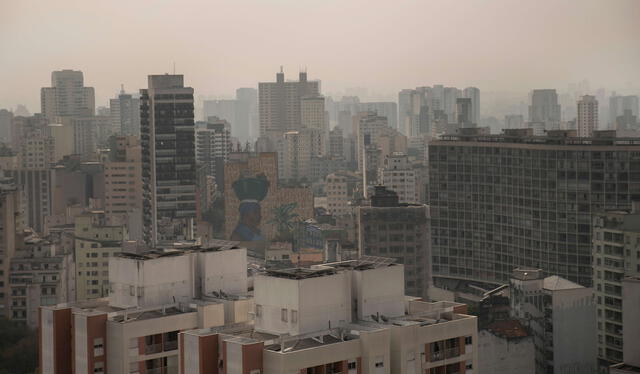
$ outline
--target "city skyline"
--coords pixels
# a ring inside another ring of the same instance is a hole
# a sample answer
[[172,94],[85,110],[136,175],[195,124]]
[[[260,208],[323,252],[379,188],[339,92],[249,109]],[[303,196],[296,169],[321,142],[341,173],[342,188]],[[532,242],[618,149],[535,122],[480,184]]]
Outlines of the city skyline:
[[[307,68],[310,79],[322,79],[322,89],[327,95],[362,88],[381,98],[393,98],[401,88],[435,84],[478,87],[485,92],[504,91],[527,92],[536,88],[552,87],[562,90],[570,83],[589,79],[594,90],[601,87],[624,94],[637,94],[640,72],[633,66],[640,56],[634,37],[640,33],[640,26],[632,17],[640,12],[640,3],[633,1],[602,2],[586,1],[577,6],[568,2],[543,1],[526,5],[506,1],[470,2],[459,5],[442,2],[417,3],[395,2],[372,4],[353,1],[346,4],[334,2],[294,2],[284,0],[275,2],[217,3],[191,2],[182,8],[183,14],[177,19],[170,1],[150,8],[142,4],[126,3],[127,12],[121,12],[123,3],[95,4],[64,2],[34,6],[29,1],[0,6],[0,48],[11,52],[3,60],[0,78],[7,89],[0,92],[0,107],[14,108],[18,104],[26,104],[31,112],[39,111],[36,92],[48,84],[50,71],[65,69],[82,70],[87,86],[96,87],[96,106],[106,105],[124,83],[126,92],[136,92],[143,87],[147,74],[171,73],[174,67],[193,86],[197,96],[229,96],[237,87],[257,87],[258,81],[268,81],[282,64],[290,77]],[[176,22],[176,27],[159,29],[168,22]],[[208,22],[210,14],[217,14],[215,23]],[[151,35],[156,42],[142,43]],[[116,18],[119,27],[109,27]]]

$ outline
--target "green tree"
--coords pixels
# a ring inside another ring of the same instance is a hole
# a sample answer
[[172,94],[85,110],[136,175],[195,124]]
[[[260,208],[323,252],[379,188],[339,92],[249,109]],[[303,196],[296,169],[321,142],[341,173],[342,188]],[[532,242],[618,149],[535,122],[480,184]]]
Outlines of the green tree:
[[34,373],[38,363],[37,338],[35,331],[31,330],[22,324],[11,321],[4,318],[0,318],[0,374],[10,374],[23,373],[25,374]]
[[293,238],[293,226],[299,215],[293,211],[297,206],[296,202],[285,204],[283,204],[277,207],[272,210],[273,218],[267,222],[276,226],[277,234],[276,240],[279,241],[291,242]]

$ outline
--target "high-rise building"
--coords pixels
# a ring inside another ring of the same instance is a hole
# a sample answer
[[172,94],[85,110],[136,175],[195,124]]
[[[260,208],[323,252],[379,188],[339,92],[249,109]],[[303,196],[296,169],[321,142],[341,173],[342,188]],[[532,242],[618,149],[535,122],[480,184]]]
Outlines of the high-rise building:
[[17,186],[10,177],[6,176],[2,170],[0,170],[0,227],[3,227],[0,231],[0,269],[2,272],[0,274],[0,316],[8,318],[11,318],[10,301],[11,288],[10,275],[10,263],[15,254],[16,248],[16,235],[20,228],[21,199],[20,192]]
[[24,203],[24,222],[26,226],[32,228],[38,233],[42,233],[44,229],[45,217],[52,214],[53,210],[53,193],[55,177],[53,169],[16,169],[14,170],[8,170],[7,173],[14,181],[18,188],[21,192]]
[[598,102],[594,96],[585,95],[577,103],[578,110],[576,123],[577,131],[579,137],[591,137],[594,131],[598,129]]
[[558,102],[558,96],[555,89],[534,89],[531,94],[531,104],[529,107],[529,122],[536,122],[545,123],[545,130],[554,130],[559,129],[561,118],[561,108]]
[[76,300],[103,298],[109,296],[109,257],[122,251],[122,242],[128,238],[125,226],[110,224],[106,215],[100,211],[91,211],[75,217],[75,244],[74,257],[76,261]]
[[314,97],[310,96],[301,98],[300,110],[301,112],[301,128],[313,130],[319,135],[318,141],[320,142],[311,144],[312,148],[308,151],[314,156],[323,155],[327,155],[329,146],[329,124],[326,120],[325,103],[324,97],[320,96]]
[[531,329],[534,336],[536,374],[568,372],[585,373],[596,373],[596,341],[593,329],[595,325],[595,306],[592,293],[593,289],[584,287],[558,276],[545,277],[541,269],[524,269],[516,268],[510,280],[510,295],[511,311],[515,317]]
[[82,117],[93,116],[95,113],[95,98],[94,87],[84,87],[83,73],[80,71],[66,70],[60,71],[53,71],[51,77],[51,87],[43,87],[41,90],[41,113],[50,121],[59,116]]
[[319,81],[307,81],[307,72],[300,72],[299,77],[299,81],[285,81],[284,72],[281,70],[276,76],[276,82],[260,82],[258,86],[260,134],[261,137],[267,137],[275,139],[280,138],[285,132],[299,130],[302,121],[301,106],[301,99],[305,97],[316,97],[320,95],[320,85]]
[[140,137],[140,99],[124,92],[123,88],[116,98],[110,100],[110,113],[112,129],[114,133],[126,136],[132,135]]
[[233,135],[242,141],[242,140],[255,139],[259,137],[258,103],[258,91],[254,88],[238,88],[236,91],[236,97],[237,103],[236,107],[237,111],[236,116],[236,124],[232,124],[237,131]]
[[524,128],[524,119],[522,115],[506,115],[505,118],[505,124],[504,128],[509,129],[515,129]]
[[470,123],[477,125],[480,123],[480,90],[475,87],[466,87],[462,92],[462,97],[471,99],[471,112]]
[[474,127],[478,123],[474,123],[472,119],[473,115],[472,100],[471,98],[458,98],[456,101],[456,117],[457,123],[459,127],[464,128]]
[[[376,137],[386,130],[391,130],[388,126],[387,118],[378,115],[374,112],[362,112],[353,117],[353,121],[354,129],[353,133],[356,134],[356,151],[358,163],[358,170],[364,170],[363,158],[365,146],[373,143],[374,145]],[[368,165],[367,170],[371,169]]]
[[344,146],[345,140],[343,135],[343,131],[341,127],[336,126],[330,131],[329,136],[329,156],[336,158],[340,158],[344,159],[345,157]]
[[541,268],[548,274],[555,274],[585,286],[592,286],[591,269],[591,214],[602,209],[629,209],[632,201],[640,200],[640,187],[635,180],[635,171],[640,165],[640,143],[631,139],[617,138],[610,131],[596,132],[592,140],[579,140],[572,131],[549,132],[544,139],[532,137],[530,129],[506,130],[504,136],[492,135],[448,135],[429,144],[429,203],[431,208],[433,244],[433,270],[436,283],[450,284],[449,279],[457,284],[472,281],[502,284],[507,283],[512,271],[515,267]]
[[375,186],[375,191],[370,200],[370,206],[356,206],[356,214],[358,233],[358,246],[361,256],[384,256],[394,258],[396,262],[404,264],[405,274],[405,292],[409,295],[419,297],[426,297],[428,287],[432,284],[429,225],[429,213],[427,205],[402,204],[398,203],[398,195],[384,186]]
[[595,213],[593,221],[593,279],[597,310],[598,357],[601,367],[607,367],[612,364],[622,362],[628,358],[622,354],[628,345],[636,346],[636,342],[623,333],[625,316],[624,312],[626,304],[632,301],[623,299],[623,278],[640,276],[640,250],[636,247],[640,240],[640,212],[636,202],[631,210],[625,211],[615,211]]
[[8,110],[4,109],[0,109],[0,142],[9,143],[12,138],[11,133],[12,129],[12,125],[13,113]]
[[55,161],[55,141],[53,137],[47,135],[45,131],[39,131],[29,134],[32,135],[23,140],[19,153],[20,167],[23,169],[49,169]]
[[200,164],[206,165],[206,175],[214,177],[218,189],[222,189],[224,185],[224,164],[227,160],[229,154],[232,150],[231,135],[231,126],[227,121],[216,117],[209,117],[207,122],[196,122],[196,161]]
[[327,175],[325,179],[325,188],[327,199],[327,210],[329,214],[336,216],[345,215],[353,212],[353,208],[350,203],[354,198],[354,194],[357,189],[362,189],[362,179],[353,173],[344,171],[340,171]]
[[370,111],[377,113],[378,115],[386,117],[388,120],[388,125],[392,128],[402,132],[404,130],[398,127],[398,105],[394,102],[362,102],[358,104],[358,108],[357,112],[361,112]]
[[383,161],[383,165],[379,170],[378,182],[388,189],[397,193],[399,199],[399,203],[405,203],[416,204],[419,202],[418,185],[419,174],[414,168],[407,155],[402,153],[395,153],[385,157]]
[[195,199],[196,173],[193,102],[193,88],[184,86],[182,75],[152,75],[148,77],[148,89],[141,89],[141,136],[144,192],[143,190],[143,212],[145,241],[153,245],[161,241],[173,241],[177,239],[189,238],[193,237],[193,219],[196,215],[196,203]]
[[104,192],[105,196],[104,209],[107,215],[120,217],[126,222],[130,240],[143,241],[142,216],[142,196],[143,192],[142,177],[141,147],[139,139],[134,136],[117,136],[112,144],[109,160],[104,162]]
[[406,89],[399,92],[399,100],[398,129],[404,134],[409,137],[414,137],[430,133],[431,129],[430,124],[429,107],[426,99],[424,90],[418,89],[414,90],[410,89]]
[[609,121],[610,125],[615,124],[618,116],[623,116],[626,110],[630,110],[632,115],[640,118],[640,107],[639,100],[638,96],[632,95],[624,96],[620,96],[613,94],[609,100]]

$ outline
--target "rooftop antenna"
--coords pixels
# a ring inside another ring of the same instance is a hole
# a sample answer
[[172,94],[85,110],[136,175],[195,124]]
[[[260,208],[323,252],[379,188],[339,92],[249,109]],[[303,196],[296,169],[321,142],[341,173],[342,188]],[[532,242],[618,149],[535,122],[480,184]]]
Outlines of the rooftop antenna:
[[281,65],[280,68],[280,73],[283,73],[283,65]]
[[125,93],[124,89],[124,85],[122,83],[121,85],[121,89],[120,94],[124,94]]
[[173,75],[175,75],[175,60],[173,63]]

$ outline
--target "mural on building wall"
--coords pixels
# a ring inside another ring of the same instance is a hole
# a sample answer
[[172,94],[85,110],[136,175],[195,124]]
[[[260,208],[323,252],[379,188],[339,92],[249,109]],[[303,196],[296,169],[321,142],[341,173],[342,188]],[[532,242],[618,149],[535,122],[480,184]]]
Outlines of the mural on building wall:
[[261,201],[267,196],[270,184],[265,175],[261,174],[252,176],[246,170],[241,177],[233,182],[232,186],[235,194],[240,202],[238,206],[238,221],[231,235],[230,240],[239,241],[264,241],[265,238],[261,231],[262,213]]

